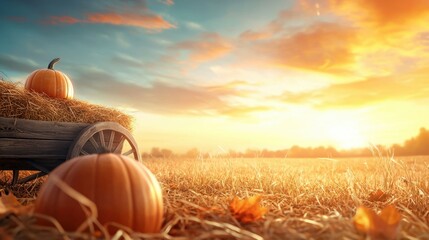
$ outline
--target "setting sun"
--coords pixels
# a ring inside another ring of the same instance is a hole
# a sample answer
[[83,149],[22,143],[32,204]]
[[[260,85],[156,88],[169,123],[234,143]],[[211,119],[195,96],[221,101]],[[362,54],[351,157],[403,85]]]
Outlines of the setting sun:
[[335,145],[341,149],[362,148],[368,146],[368,142],[365,138],[360,131],[358,124],[349,123],[345,122],[346,123],[338,123],[332,126],[327,129],[328,138],[332,139]]

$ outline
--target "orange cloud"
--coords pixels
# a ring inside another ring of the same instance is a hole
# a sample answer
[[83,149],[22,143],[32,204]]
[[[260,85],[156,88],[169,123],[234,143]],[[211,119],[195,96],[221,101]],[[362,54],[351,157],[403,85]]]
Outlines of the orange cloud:
[[87,18],[87,22],[94,23],[100,23],[116,25],[124,25],[144,28],[147,29],[158,29],[156,30],[175,28],[175,26],[164,19],[161,16],[152,14],[144,14],[144,15],[129,13],[125,14],[125,13],[120,14],[116,13],[90,13]]
[[387,27],[402,25],[412,24],[423,19],[427,19],[429,16],[429,1],[425,0],[412,0],[408,1],[400,0],[390,0],[387,2],[384,0],[359,0],[353,1],[333,0],[329,0],[330,4],[333,8],[337,12],[366,23],[376,24],[377,27],[383,26]]
[[195,63],[200,63],[219,58],[225,55],[232,50],[232,44],[227,40],[218,34],[216,33],[206,33],[201,35],[199,39],[186,41],[178,43],[173,47],[174,49],[187,51],[188,55],[188,59]]
[[252,62],[263,66],[294,67],[326,72],[338,72],[345,71],[346,66],[354,62],[354,57],[350,47],[356,39],[356,34],[355,30],[348,27],[332,23],[317,23],[306,29],[291,35],[286,34],[278,38],[268,39],[262,42],[249,43],[246,47],[241,49],[240,58],[247,62]]
[[103,24],[120,25],[138,27],[151,30],[161,30],[173,28],[176,26],[167,21],[161,16],[150,13],[141,14],[131,13],[115,13],[111,12],[109,13],[89,13],[85,19],[79,19],[69,16],[52,16],[48,19],[43,22],[49,24],[67,24],[86,23]]
[[303,10],[295,6],[294,8],[286,10],[281,11],[275,19],[270,22],[265,26],[261,29],[257,30],[247,30],[243,32],[239,35],[239,40],[250,41],[268,39],[272,38],[279,34],[283,34],[289,31],[284,27],[289,23],[294,21],[301,20],[311,15],[306,12],[301,11]]
[[343,75],[352,75],[361,77],[382,76],[407,70],[411,67],[412,62],[417,68],[426,63],[429,56],[427,52],[428,46],[427,40],[429,16],[429,0],[413,0],[409,1],[395,0],[387,2],[383,0],[359,0],[355,1],[333,0],[299,0],[295,6],[290,9],[283,11],[272,21],[260,30],[251,29],[244,31],[239,37],[235,45],[239,48],[237,56],[237,64],[241,66],[248,64],[260,67],[275,67],[286,68],[290,67]]
[[51,16],[48,20],[44,21],[44,23],[49,24],[54,24],[52,25],[61,24],[75,24],[83,21],[76,18],[69,16]]
[[249,91],[250,90],[245,90],[245,91],[241,89],[240,90],[236,89],[239,88],[243,86],[248,86],[249,84],[248,82],[240,80],[235,80],[224,84],[216,85],[205,87],[205,89],[211,92],[212,92],[223,95],[224,95],[245,96]]
[[218,114],[225,115],[232,117],[246,117],[253,113],[259,112],[263,112],[273,110],[271,107],[265,106],[244,106],[240,105],[242,106],[225,106],[222,108],[218,109]]
[[[230,96],[238,96],[241,94],[234,89],[236,85],[234,83],[216,86],[210,86],[206,87],[191,85],[180,86],[159,82],[155,82],[150,86],[143,86],[133,83],[125,83],[117,79],[109,73],[97,70],[88,69],[84,70],[79,69],[79,75],[75,77],[75,86],[83,90],[84,93],[94,95],[94,92],[98,92],[97,99],[108,102],[114,101],[117,104],[138,109],[145,112],[151,112],[165,114],[209,115],[222,115],[232,117],[238,117],[247,115],[254,112],[264,111],[270,108],[261,105],[257,106],[234,103],[234,104],[225,99]],[[93,79],[89,82],[85,79]]]

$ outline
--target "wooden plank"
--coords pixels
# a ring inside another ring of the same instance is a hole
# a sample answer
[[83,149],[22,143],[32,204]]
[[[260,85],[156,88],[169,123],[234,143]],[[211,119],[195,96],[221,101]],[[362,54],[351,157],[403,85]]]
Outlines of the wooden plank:
[[72,141],[58,140],[45,140],[23,139],[4,138],[0,138],[0,165],[3,158],[4,159],[16,159],[14,158],[23,159],[21,158],[35,159],[39,157],[39,156],[44,159],[65,159],[67,155],[70,145]]
[[35,139],[49,139],[68,140],[72,140],[86,127],[91,124],[83,123],[60,122],[48,121],[39,121],[23,119],[11,118],[6,118],[0,117],[0,141],[2,141],[2,138],[12,138]]

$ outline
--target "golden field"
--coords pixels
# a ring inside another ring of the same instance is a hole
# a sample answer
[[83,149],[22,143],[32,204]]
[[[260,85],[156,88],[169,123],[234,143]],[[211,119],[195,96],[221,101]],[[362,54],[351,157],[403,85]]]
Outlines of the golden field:
[[[377,156],[372,158],[306,159],[277,159],[265,158],[237,159],[225,157],[185,159],[145,159],[144,163],[156,176],[160,182],[164,191],[165,219],[162,232],[156,235],[123,232],[120,238],[191,239],[365,239],[365,235],[357,231],[352,222],[358,206],[365,206],[377,211],[392,203],[399,211],[402,217],[399,233],[399,239],[429,239],[429,157],[422,156],[408,157],[391,157]],[[260,194],[262,200],[261,205],[269,210],[263,218],[250,223],[241,223],[232,216],[229,206],[235,195],[242,199]],[[33,185],[29,184],[12,189],[24,201],[30,202],[35,197],[39,183],[44,180],[37,180]],[[38,228],[30,225],[17,231],[3,219],[0,223],[0,227],[14,231],[15,236],[28,237],[32,231],[37,236]],[[371,199],[370,194],[380,189],[385,195],[379,199]],[[60,239],[64,237],[64,233],[56,236]],[[1,171],[3,180],[6,173]],[[70,232],[69,237],[77,236]]]

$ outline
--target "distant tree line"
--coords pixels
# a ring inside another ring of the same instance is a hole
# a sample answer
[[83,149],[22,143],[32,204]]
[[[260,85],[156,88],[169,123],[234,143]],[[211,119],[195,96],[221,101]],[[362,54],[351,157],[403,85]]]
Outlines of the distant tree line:
[[395,155],[401,155],[405,156],[412,155],[429,155],[429,131],[424,128],[420,128],[420,132],[419,132],[418,136],[417,136],[405,141],[406,142],[402,145],[395,144],[392,146],[393,152],[394,150]]
[[[420,128],[420,132],[417,136],[407,140],[402,145],[396,144],[389,147],[380,145],[376,145],[366,148],[358,148],[346,150],[338,150],[330,146],[326,147],[322,146],[316,147],[302,147],[295,145],[288,149],[277,150],[259,149],[248,149],[242,152],[240,151],[230,150],[226,152],[214,154],[217,156],[237,158],[283,158],[287,157],[291,158],[312,157],[325,157],[329,158],[350,157],[364,157],[382,155],[384,156],[389,155],[401,156],[418,155],[429,155],[429,131],[424,128]],[[169,149],[154,147],[148,152],[142,152],[142,158],[163,158],[180,157],[195,158],[200,157],[205,158],[214,156],[212,154],[199,151],[197,148],[193,148],[183,153],[178,154]]]

